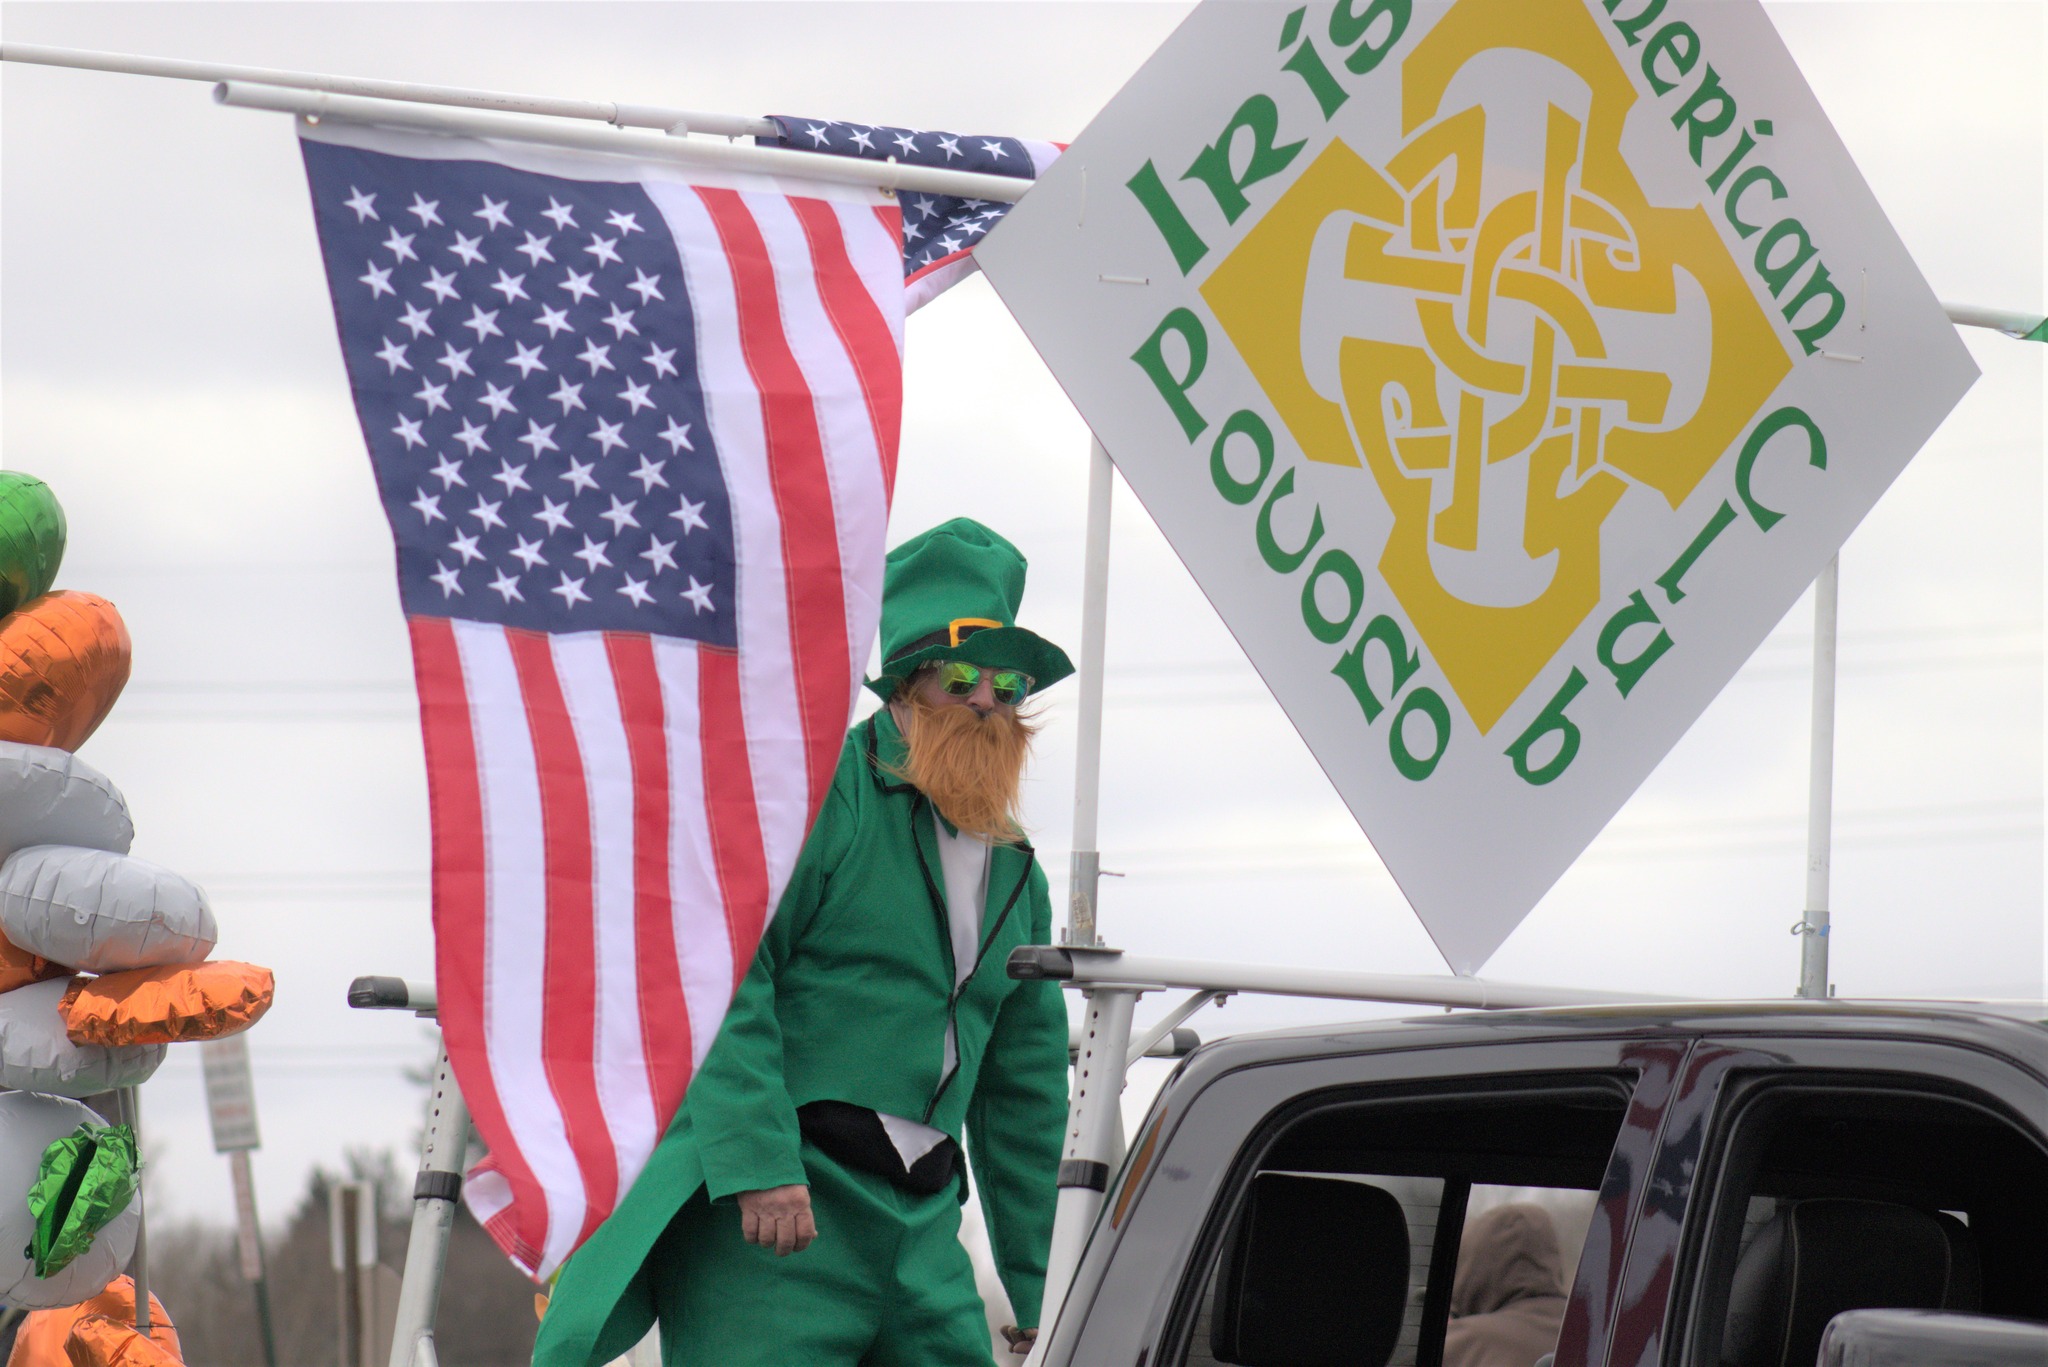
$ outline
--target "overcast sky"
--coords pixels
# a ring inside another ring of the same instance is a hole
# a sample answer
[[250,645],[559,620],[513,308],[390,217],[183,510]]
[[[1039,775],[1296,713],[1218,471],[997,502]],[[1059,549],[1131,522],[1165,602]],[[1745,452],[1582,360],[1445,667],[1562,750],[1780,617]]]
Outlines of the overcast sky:
[[[347,1145],[404,1146],[419,1102],[400,1074],[434,1047],[420,1022],[347,1011],[345,984],[360,972],[431,976],[424,773],[390,549],[343,376],[294,138],[285,117],[215,108],[205,85],[8,65],[0,77],[0,461],[48,479],[67,509],[73,539],[59,584],[115,599],[136,641],[134,682],[83,755],[126,789],[138,823],[136,853],[188,872],[212,892],[226,955],[275,967],[279,1003],[251,1037],[266,1144],[256,1161],[266,1215],[280,1217],[312,1162],[337,1163]],[[2048,350],[1965,329],[1982,378],[1844,549],[1833,976],[1843,995],[2041,995],[2043,990],[2042,705],[2043,360]],[[1183,4],[1085,5],[190,5],[0,5],[6,40],[750,113],[775,112],[1070,140],[1186,12]],[[1103,806],[1103,931],[1111,943],[1150,953],[1434,974],[1444,967],[1340,801],[1144,512],[1120,490],[1115,526]],[[1501,980],[1716,996],[1787,996],[1796,982],[1804,868],[1811,604],[1802,603],[1486,968]],[[1767,7],[1937,295],[2019,309],[2044,305],[2044,13],[2039,3],[1808,3]],[[1017,541],[1034,563],[1024,622],[1076,648],[1087,434],[987,285],[975,279],[910,320],[904,442],[892,541],[954,514],[977,515]],[[196,1052],[181,1047],[145,1090],[156,1211],[216,1218],[227,1210],[226,1166],[210,1154]],[[1027,812],[1063,906],[1074,737],[1070,687],[1052,694]],[[1202,1033],[1365,1014],[1369,1007],[1240,999],[1193,1022]]]

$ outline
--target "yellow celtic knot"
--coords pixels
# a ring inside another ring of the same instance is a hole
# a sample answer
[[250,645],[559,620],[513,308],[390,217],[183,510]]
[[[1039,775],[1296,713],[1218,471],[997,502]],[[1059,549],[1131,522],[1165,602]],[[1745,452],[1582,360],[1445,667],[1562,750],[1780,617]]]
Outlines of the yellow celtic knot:
[[[1308,459],[1369,469],[1394,518],[1379,569],[1479,730],[1491,728],[1602,600],[1602,533],[1632,487],[1676,509],[1719,460],[1790,369],[1792,359],[1694,192],[1674,206],[1653,204],[1624,156],[1624,128],[1637,92],[1581,0],[1462,0],[1417,45],[1400,67],[1401,147],[1378,168],[1339,139],[1318,155],[1201,287],[1204,297]],[[1634,127],[1628,145],[1672,131]]]

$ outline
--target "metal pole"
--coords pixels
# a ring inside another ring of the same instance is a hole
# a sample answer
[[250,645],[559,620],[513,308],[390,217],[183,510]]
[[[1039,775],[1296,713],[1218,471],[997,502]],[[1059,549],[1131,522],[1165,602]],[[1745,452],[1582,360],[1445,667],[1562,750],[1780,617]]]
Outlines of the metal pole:
[[1074,1065],[1073,1095],[1058,1180],[1057,1204],[1039,1323],[1041,1345],[1047,1343],[1113,1172],[1122,1160],[1121,1094],[1124,1084],[1134,1005],[1143,988],[1106,986],[1087,990],[1080,1049]]
[[248,66],[22,44],[0,44],[0,60],[115,73],[211,82],[238,81],[383,99],[598,121],[622,127],[653,128],[675,133],[687,131],[724,136],[778,136],[780,130],[768,119],[674,108],[510,93],[380,79],[339,76]]
[[274,1330],[267,1288],[267,1281],[249,1150],[243,1149],[229,1153],[234,1194],[237,1207],[239,1252],[242,1273],[253,1289],[266,1367],[277,1367]]
[[432,1367],[435,1362],[434,1323],[460,1186],[470,1121],[466,1103],[457,1086],[444,1045],[437,1060],[430,1097],[426,1135],[414,1192],[414,1209],[389,1361],[390,1367]]
[[1090,946],[1100,944],[1097,921],[1100,864],[1098,826],[1102,722],[1113,468],[1103,444],[1091,436],[1084,559],[1081,647],[1078,673],[1079,703],[1072,852],[1070,857],[1069,912],[1064,943]]
[[1822,1000],[1830,995],[1828,976],[1830,924],[1829,894],[1831,853],[1832,787],[1837,665],[1837,600],[1840,557],[1834,557],[1814,583],[1815,614],[1806,907],[1802,921],[1795,929],[1801,939],[1801,973],[1798,996]]
[[135,1313],[134,1326],[140,1337],[149,1338],[151,1330],[150,1295],[148,1285],[144,1164],[141,1159],[143,1141],[139,1103],[139,1086],[131,1085],[119,1090],[119,1106],[123,1120],[133,1135],[138,1157],[136,1188],[134,1196],[138,1216],[136,1241],[130,1265],[134,1293]]
[[293,114],[313,123],[327,120],[576,149],[674,163],[717,166],[737,171],[896,190],[910,190],[1009,203],[1020,199],[1036,183],[1032,180],[738,143],[670,137],[630,130],[609,130],[514,114],[433,108],[385,100],[228,81],[215,88],[215,100],[223,105]]

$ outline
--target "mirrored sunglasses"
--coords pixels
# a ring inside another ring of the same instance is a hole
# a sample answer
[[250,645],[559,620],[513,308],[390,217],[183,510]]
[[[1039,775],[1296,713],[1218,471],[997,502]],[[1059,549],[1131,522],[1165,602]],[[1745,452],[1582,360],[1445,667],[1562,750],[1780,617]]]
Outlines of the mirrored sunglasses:
[[984,675],[988,676],[995,701],[1001,705],[1014,706],[1020,704],[1029,694],[1034,682],[1030,675],[1011,669],[989,670],[966,661],[944,661],[937,666],[937,678],[943,691],[951,696],[965,698],[974,693]]

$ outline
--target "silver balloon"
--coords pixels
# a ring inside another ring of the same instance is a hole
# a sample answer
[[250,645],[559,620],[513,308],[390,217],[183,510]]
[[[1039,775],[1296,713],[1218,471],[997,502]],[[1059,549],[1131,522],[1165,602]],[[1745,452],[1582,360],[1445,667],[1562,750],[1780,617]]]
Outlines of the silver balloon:
[[126,854],[133,842],[133,824],[121,793],[103,774],[62,749],[0,740],[0,860],[27,846],[42,844],[76,845]]
[[70,1043],[59,1007],[71,980],[61,977],[0,993],[0,1087],[75,1097],[91,1095],[143,1082],[162,1064],[168,1045],[131,1045],[115,1048]]
[[103,1124],[103,1120],[82,1104],[62,1097],[19,1091],[0,1094],[0,1303],[31,1310],[72,1306],[95,1295],[124,1270],[134,1252],[142,1205],[135,1200],[95,1235],[87,1250],[48,1279],[37,1277],[27,1251],[33,1228],[26,1197],[36,1177],[45,1148],[87,1122]]
[[99,973],[198,962],[210,955],[218,936],[215,921],[203,891],[180,873],[128,855],[64,845],[38,845],[19,850],[0,866],[0,933],[20,948],[67,967]]

